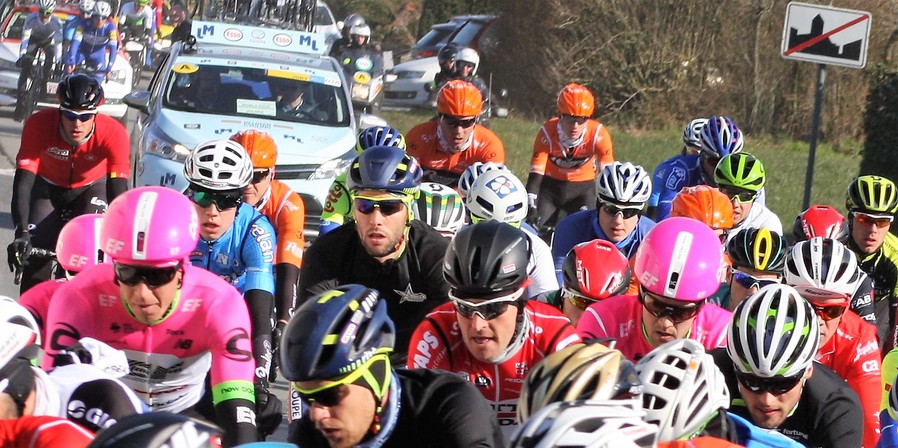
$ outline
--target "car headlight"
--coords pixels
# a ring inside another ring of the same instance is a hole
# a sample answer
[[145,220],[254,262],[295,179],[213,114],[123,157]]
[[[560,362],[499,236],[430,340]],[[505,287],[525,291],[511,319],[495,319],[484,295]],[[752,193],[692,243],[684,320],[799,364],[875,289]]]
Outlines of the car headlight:
[[396,72],[398,79],[415,79],[422,78],[426,75],[426,71],[401,71],[397,73]]
[[146,152],[152,154],[165,158],[174,160],[184,162],[192,150],[184,145],[170,140],[167,136],[157,132],[152,132],[148,134],[146,144]]
[[351,94],[352,100],[359,101],[369,100],[368,99],[370,95],[371,85],[369,84],[364,84],[352,83]]
[[353,149],[337,158],[329,160],[321,165],[310,175],[309,180],[326,179],[334,178],[346,171],[350,166],[357,155],[354,149]]

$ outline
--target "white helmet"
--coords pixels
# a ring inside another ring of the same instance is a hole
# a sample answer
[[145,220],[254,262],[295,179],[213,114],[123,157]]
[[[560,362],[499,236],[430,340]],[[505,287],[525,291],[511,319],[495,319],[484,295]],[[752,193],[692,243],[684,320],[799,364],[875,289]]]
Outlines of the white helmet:
[[420,192],[415,204],[415,218],[429,225],[446,237],[452,237],[465,223],[467,213],[461,197],[454,189],[438,183],[430,182],[422,182],[420,186]]
[[[40,327],[32,314],[15,300],[7,296],[0,296],[0,322],[11,324],[15,324],[27,327],[37,334],[40,334]],[[40,343],[40,339],[38,336],[38,343]]]
[[727,332],[727,351],[737,371],[765,378],[777,376],[793,377],[804,372],[812,363],[816,356],[820,341],[820,334],[817,315],[811,305],[793,287],[782,284],[774,284],[765,286],[741,302],[735,310]]
[[642,207],[650,198],[652,189],[651,176],[643,167],[627,162],[623,163],[616,161],[603,168],[596,180],[596,195],[600,200],[624,206],[635,206]]
[[658,441],[672,441],[691,436],[699,430],[721,409],[729,408],[730,397],[725,378],[710,355],[706,353],[701,343],[691,339],[676,339],[655,348],[637,363],[635,367],[643,386],[642,403],[647,414],[645,421],[659,425]]
[[80,0],[79,7],[80,11],[84,14],[92,14],[95,6],[96,2],[95,0]]
[[470,75],[476,74],[479,66],[480,61],[480,57],[476,50],[472,48],[467,47],[460,50],[456,58],[456,70],[460,63],[465,62],[473,64],[474,68]]
[[701,148],[701,132],[703,128],[709,121],[707,118],[695,118],[687,124],[683,131],[683,138],[684,146],[688,148],[699,149]]
[[570,447],[615,448],[651,447],[655,445],[658,426],[644,420],[645,412],[633,407],[632,401],[587,401],[555,402],[541,409],[520,426],[513,436],[510,447],[515,448],[553,448]]
[[243,146],[236,142],[229,140],[216,140],[199,144],[191,153],[185,162],[184,171],[185,177],[191,182],[212,190],[225,190],[242,189],[250,184],[253,173],[253,166],[252,161]]
[[482,162],[478,161],[473,164],[468,166],[459,178],[458,187],[458,191],[463,197],[467,196],[475,180],[485,172],[495,170],[508,170],[508,168],[503,164],[492,162]]
[[109,18],[112,14],[112,6],[108,2],[100,0],[102,1],[97,1],[95,5],[93,10],[93,14],[101,18]]
[[55,9],[57,5],[57,4],[56,0],[40,0],[38,4],[39,8],[39,10],[45,11],[49,10],[51,11]]
[[473,221],[490,219],[511,224],[518,224],[526,218],[528,211],[528,200],[526,188],[522,182],[509,170],[493,170],[484,173],[475,180],[465,200]]
[[36,359],[41,341],[39,325],[31,313],[24,307],[12,298],[5,296],[0,296],[0,322],[4,323],[0,327],[0,370],[12,360],[23,356],[22,350],[30,347],[34,350],[24,356],[31,359]]
[[370,42],[371,36],[371,27],[364,23],[363,23],[352,26],[350,29],[350,36],[365,36],[364,43],[366,44]]
[[823,299],[845,297],[851,297],[864,277],[858,265],[856,255],[850,250],[837,240],[819,237],[815,237],[809,240],[800,242],[791,248],[785,264],[785,283],[794,287],[801,295]]

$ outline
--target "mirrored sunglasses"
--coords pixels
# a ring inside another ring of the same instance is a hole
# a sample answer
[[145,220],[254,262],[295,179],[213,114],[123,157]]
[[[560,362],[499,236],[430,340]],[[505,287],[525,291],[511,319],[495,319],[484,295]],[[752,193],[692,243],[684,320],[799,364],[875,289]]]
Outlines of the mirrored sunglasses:
[[809,300],[812,307],[820,318],[825,321],[829,321],[840,317],[844,314],[848,307],[848,303],[846,302],[831,304],[824,304]]
[[589,306],[598,301],[596,300],[577,293],[567,287],[563,287],[560,292],[562,299],[566,300],[572,304],[572,305],[581,310],[585,310]]
[[473,117],[465,119],[461,119],[456,117],[445,116],[445,115],[441,117],[441,121],[445,124],[450,127],[454,127],[469,128],[475,125],[477,118]]
[[201,207],[206,208],[210,206],[214,203],[219,210],[225,210],[237,207],[242,201],[242,195],[240,191],[226,192],[215,192],[204,190],[197,190],[189,189],[186,194],[190,200]]
[[753,394],[760,394],[766,392],[776,396],[782,395],[794,389],[803,376],[803,373],[792,377],[786,377],[778,376],[770,378],[763,378],[748,374],[737,372],[737,379],[742,386]]
[[379,209],[382,215],[389,216],[394,214],[402,210],[405,203],[399,199],[385,199],[379,200],[358,197],[353,200],[356,210],[363,214],[368,215],[374,212],[375,209]]
[[726,195],[732,200],[736,200],[740,203],[746,203],[751,202],[755,200],[758,194],[757,192],[753,192],[741,189],[728,188],[721,185],[720,191]]
[[621,208],[613,204],[608,203],[604,203],[600,206],[604,212],[611,216],[616,216],[619,212],[623,219],[628,219],[638,215],[642,212],[640,208]]
[[657,318],[668,317],[676,324],[680,323],[695,317],[700,311],[704,302],[698,302],[694,305],[690,306],[675,306],[658,300],[656,295],[641,288],[640,295],[640,300],[647,311]]
[[894,219],[892,216],[878,215],[872,215],[864,213],[856,212],[851,213],[857,221],[862,224],[867,225],[874,225],[878,228],[884,228],[890,226]]
[[732,280],[734,281],[742,287],[746,289],[751,289],[755,287],[759,289],[772,284],[777,284],[781,283],[781,279],[759,278],[738,270],[734,269],[731,271],[732,275]]
[[162,268],[137,266],[115,263],[114,268],[115,277],[117,281],[128,286],[135,286],[142,282],[152,289],[168,284],[174,279],[177,273],[182,267],[182,262],[175,266]]
[[475,314],[479,315],[484,320],[492,320],[505,313],[510,305],[515,305],[517,301],[523,294],[525,288],[520,288],[507,295],[498,297],[478,303],[475,303],[456,297],[451,290],[449,296],[455,306],[456,311],[462,316],[466,318],[473,318]]
[[93,111],[83,112],[79,113],[68,109],[60,109],[62,113],[63,117],[71,121],[78,121],[85,122],[96,116],[97,111]]

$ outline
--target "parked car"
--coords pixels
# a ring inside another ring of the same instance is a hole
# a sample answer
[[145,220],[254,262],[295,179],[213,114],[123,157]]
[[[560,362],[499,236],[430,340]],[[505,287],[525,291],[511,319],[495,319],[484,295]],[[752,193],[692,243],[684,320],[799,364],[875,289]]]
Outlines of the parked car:
[[462,22],[451,22],[432,25],[430,30],[411,47],[411,59],[418,59],[436,56],[440,49],[447,43],[449,38]]

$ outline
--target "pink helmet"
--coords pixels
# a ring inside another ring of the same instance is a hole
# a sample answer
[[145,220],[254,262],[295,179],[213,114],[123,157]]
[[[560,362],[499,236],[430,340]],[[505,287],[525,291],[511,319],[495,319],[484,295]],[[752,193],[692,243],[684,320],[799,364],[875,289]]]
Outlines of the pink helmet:
[[719,237],[706,224],[693,219],[682,217],[671,217],[660,222],[649,231],[636,253],[635,258],[634,272],[641,286],[652,293],[673,299],[691,302],[701,301],[715,293],[723,279],[725,265]]
[[86,214],[75,217],[62,228],[57,241],[55,252],[59,265],[68,272],[80,272],[85,269],[109,261],[101,251],[100,234],[104,216],[100,214]]
[[186,259],[195,248],[199,238],[198,227],[198,217],[193,205],[187,197],[175,190],[163,187],[140,187],[121,194],[110,204],[104,219],[101,234],[101,241],[104,252],[115,262],[156,267],[174,266],[179,262]]

